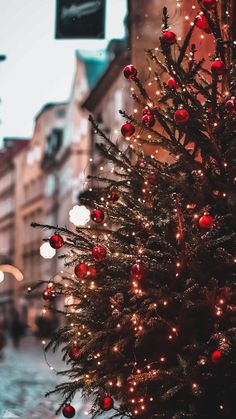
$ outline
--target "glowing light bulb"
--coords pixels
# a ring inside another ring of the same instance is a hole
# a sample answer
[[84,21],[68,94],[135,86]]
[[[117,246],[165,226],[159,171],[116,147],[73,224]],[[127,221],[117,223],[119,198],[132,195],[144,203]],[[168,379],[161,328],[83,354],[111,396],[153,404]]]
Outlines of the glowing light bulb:
[[75,205],[69,212],[69,218],[71,223],[72,223],[76,226],[84,226],[86,223],[90,221],[90,212],[84,205],[80,206],[79,205]]
[[51,247],[49,243],[50,242],[44,242],[40,247],[40,255],[45,259],[52,259],[56,254],[56,250]]

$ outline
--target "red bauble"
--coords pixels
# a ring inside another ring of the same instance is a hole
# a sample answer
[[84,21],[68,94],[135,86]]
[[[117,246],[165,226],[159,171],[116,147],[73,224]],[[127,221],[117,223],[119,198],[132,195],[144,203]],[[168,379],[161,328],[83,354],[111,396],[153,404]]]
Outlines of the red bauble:
[[177,125],[181,125],[187,123],[189,120],[189,112],[185,109],[179,109],[175,111],[174,116],[174,120]]
[[146,126],[147,127],[153,127],[155,123],[155,119],[153,115],[149,113],[150,114],[147,114],[143,115],[142,120],[142,124]]
[[143,169],[144,169],[146,165],[145,166],[145,162],[140,162],[139,165],[140,168]]
[[125,65],[123,72],[124,75],[126,79],[130,80],[136,77],[137,73],[137,69],[131,64],[126,66]]
[[219,350],[215,350],[212,354],[211,356],[212,362],[216,364],[220,364],[222,361],[222,352]]
[[211,215],[207,214],[204,214],[199,220],[199,227],[202,229],[209,229],[213,227],[214,223],[214,219]]
[[228,100],[225,104],[225,108],[228,113],[232,115],[236,115],[236,99],[234,98],[232,98]]
[[124,137],[126,138],[130,138],[135,132],[135,128],[132,124],[127,122],[128,123],[123,124],[121,128],[121,132]]
[[92,255],[93,257],[96,262],[104,262],[104,261],[106,257],[106,251],[107,253],[105,246],[101,245],[95,245],[92,249]]
[[91,213],[91,217],[92,221],[96,222],[97,223],[102,223],[104,220],[105,216],[104,212],[99,209],[93,209]]
[[64,245],[64,241],[62,237],[58,234],[54,234],[50,239],[49,242],[51,247],[55,249],[59,249],[60,248]]
[[149,114],[153,114],[153,111],[147,106],[146,105],[143,109],[142,114],[144,115]]
[[202,5],[208,10],[209,10],[213,9],[217,7],[217,1],[215,0],[202,0]]
[[205,105],[206,112],[209,114],[210,114],[214,111],[213,110],[211,102],[207,102]]
[[69,355],[72,360],[75,361],[79,360],[81,356],[80,352],[77,347],[72,347],[69,352]]
[[52,287],[47,287],[43,292],[43,294],[42,295],[44,300],[47,301],[52,301],[55,297],[55,292]]
[[171,79],[170,77],[167,81],[167,86],[172,89],[178,89],[179,85],[178,87],[178,84],[175,79],[171,77]]
[[115,191],[110,191],[107,197],[108,201],[113,202],[117,202],[119,200],[120,196],[117,191],[113,190]]
[[219,76],[219,75],[223,75],[225,71],[225,66],[224,62],[218,59],[216,59],[212,64],[211,66],[211,70],[214,75]]
[[204,31],[204,32],[209,34],[210,32],[211,34],[211,30],[209,26],[208,22],[206,18],[203,14],[199,14],[201,15],[197,16],[196,22],[196,26],[200,29]]
[[131,269],[131,276],[132,280],[137,281],[143,280],[145,276],[146,272],[146,268],[143,262],[138,262],[134,264]]
[[114,404],[114,403],[113,399],[109,396],[107,396],[103,398],[100,401],[100,408],[104,411],[108,411],[113,408]]
[[97,271],[95,267],[93,266],[88,266],[87,274],[86,277],[90,279],[95,279],[97,275]]
[[88,265],[85,263],[81,262],[79,263],[75,266],[74,271],[75,275],[79,278],[85,278],[87,275],[88,269]]
[[69,404],[68,404],[63,408],[62,412],[64,416],[64,417],[69,418],[73,418],[75,416],[76,412],[73,406]]
[[175,43],[176,41],[176,34],[174,32],[170,31],[166,31],[162,34],[161,38],[167,45],[171,45]]

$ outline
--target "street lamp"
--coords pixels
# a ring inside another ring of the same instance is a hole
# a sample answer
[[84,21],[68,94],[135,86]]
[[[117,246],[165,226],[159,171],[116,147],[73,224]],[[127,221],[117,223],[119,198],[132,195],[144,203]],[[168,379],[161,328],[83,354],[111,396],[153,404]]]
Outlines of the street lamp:
[[0,264],[0,281],[1,283],[4,279],[4,272],[13,275],[18,282],[19,280],[19,282],[23,280],[23,275],[21,271],[16,267],[12,265],[8,264]]
[[3,282],[4,278],[4,273],[1,269],[0,271],[0,283]]

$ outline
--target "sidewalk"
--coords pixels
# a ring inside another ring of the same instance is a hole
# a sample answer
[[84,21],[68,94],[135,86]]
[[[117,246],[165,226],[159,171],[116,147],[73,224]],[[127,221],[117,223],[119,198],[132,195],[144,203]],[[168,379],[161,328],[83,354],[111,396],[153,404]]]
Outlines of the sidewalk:
[[[54,388],[59,382],[63,381],[63,377],[58,377],[55,372],[50,370],[44,358],[41,341],[31,337],[27,337],[22,341],[21,346],[18,350],[13,349],[9,341],[4,351],[4,357],[0,362],[0,419],[54,419],[62,418],[62,415],[55,417],[55,412],[61,400],[59,395],[46,398],[44,396],[46,392]],[[79,396],[72,402],[77,411],[75,418],[88,419],[89,416],[84,413],[86,409]],[[64,369],[64,365],[60,360],[58,355],[52,354],[48,354],[48,362],[57,370]]]

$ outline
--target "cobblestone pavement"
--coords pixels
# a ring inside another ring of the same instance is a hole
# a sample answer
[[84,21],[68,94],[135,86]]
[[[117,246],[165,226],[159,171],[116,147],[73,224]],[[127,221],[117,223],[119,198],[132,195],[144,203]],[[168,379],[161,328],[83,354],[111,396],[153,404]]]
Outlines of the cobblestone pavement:
[[[45,392],[54,388],[56,384],[64,380],[56,375],[55,372],[50,370],[44,359],[41,342],[31,337],[27,337],[22,342],[21,347],[17,350],[13,349],[9,343],[4,349],[4,356],[0,363],[0,419],[58,419],[64,417],[61,415],[55,417],[55,412],[59,404],[60,396],[55,396],[48,398],[44,397]],[[85,413],[88,406],[84,406],[78,394],[73,403],[77,412],[75,419],[87,419],[91,416]],[[63,369],[63,365],[58,358],[53,354],[49,354],[48,360],[53,367],[58,370]]]

